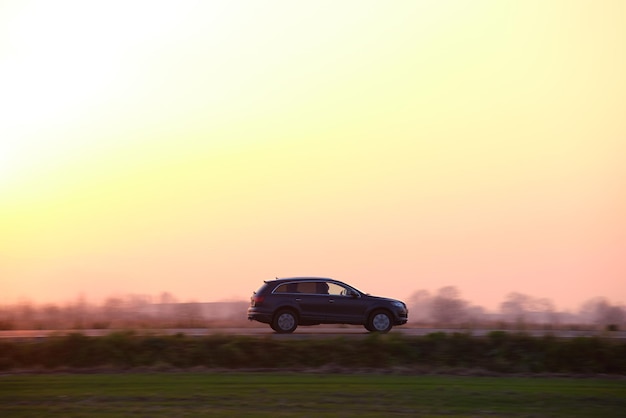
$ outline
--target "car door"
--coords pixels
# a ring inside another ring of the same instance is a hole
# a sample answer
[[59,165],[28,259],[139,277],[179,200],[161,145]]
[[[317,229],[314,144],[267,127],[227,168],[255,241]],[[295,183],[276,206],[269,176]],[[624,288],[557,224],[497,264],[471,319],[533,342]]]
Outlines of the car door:
[[330,320],[342,323],[363,323],[368,303],[360,294],[352,289],[333,282],[328,282],[329,290],[329,296],[327,313]]
[[299,282],[297,285],[297,293],[295,296],[295,300],[300,308],[300,321],[317,322],[323,322],[327,319],[329,301],[330,295],[326,292],[323,291],[324,286],[322,281],[308,281],[306,282]]

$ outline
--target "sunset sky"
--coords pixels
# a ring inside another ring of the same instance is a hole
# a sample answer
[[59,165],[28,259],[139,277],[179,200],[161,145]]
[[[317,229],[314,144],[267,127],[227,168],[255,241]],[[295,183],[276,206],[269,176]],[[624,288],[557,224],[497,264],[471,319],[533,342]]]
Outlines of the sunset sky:
[[626,304],[626,1],[360,1],[0,1],[0,304],[29,300],[37,303],[68,301],[82,295],[95,302],[112,295],[173,293],[182,301],[244,300],[268,278],[309,275],[338,278],[374,294],[407,299],[415,290],[456,286],[464,299],[494,310],[511,291],[552,299],[559,309],[574,309],[595,295]]

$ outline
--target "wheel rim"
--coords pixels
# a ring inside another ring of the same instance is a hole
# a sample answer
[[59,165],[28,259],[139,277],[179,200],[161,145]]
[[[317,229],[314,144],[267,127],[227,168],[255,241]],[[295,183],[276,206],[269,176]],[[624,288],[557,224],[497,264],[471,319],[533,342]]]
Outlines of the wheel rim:
[[284,313],[279,316],[277,323],[278,325],[281,330],[287,330],[292,329],[295,323],[295,319],[294,316],[288,313]]
[[375,329],[378,331],[386,330],[389,326],[390,325],[390,321],[389,317],[385,314],[384,313],[380,313],[376,315],[375,315],[373,319],[372,323]]

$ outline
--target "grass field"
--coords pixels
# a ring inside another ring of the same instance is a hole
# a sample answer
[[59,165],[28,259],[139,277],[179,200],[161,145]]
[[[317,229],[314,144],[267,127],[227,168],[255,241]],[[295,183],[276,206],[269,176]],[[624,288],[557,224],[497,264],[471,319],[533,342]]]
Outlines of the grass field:
[[517,377],[415,376],[383,374],[245,373],[186,372],[178,373],[57,374],[0,375],[0,417],[111,417],[134,416],[142,417],[219,416],[369,417],[392,416],[451,417],[503,416],[513,417],[626,417],[626,379]]

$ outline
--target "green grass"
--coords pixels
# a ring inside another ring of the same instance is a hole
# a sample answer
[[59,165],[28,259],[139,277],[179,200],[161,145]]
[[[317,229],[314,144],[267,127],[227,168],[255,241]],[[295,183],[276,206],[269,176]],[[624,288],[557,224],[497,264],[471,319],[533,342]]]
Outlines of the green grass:
[[0,375],[0,417],[109,417],[136,416],[142,417],[219,416],[369,417],[390,416],[456,417],[496,416],[517,417],[626,417],[626,379],[585,378],[425,376],[378,374],[352,374],[348,375],[305,373],[220,373],[187,372],[183,373],[155,373]]

